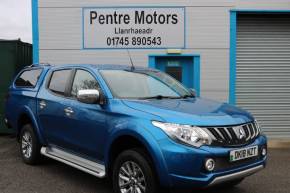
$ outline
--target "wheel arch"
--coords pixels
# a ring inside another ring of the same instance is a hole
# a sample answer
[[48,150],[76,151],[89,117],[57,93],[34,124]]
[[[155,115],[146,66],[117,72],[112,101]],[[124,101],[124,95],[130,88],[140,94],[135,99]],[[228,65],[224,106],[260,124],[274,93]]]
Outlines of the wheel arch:
[[142,133],[132,129],[126,129],[119,132],[112,137],[110,137],[110,142],[107,148],[105,158],[105,163],[107,171],[109,175],[113,166],[114,159],[124,150],[136,147],[140,147],[143,148],[150,158],[153,165],[154,171],[161,185],[166,185],[170,184],[169,176],[167,171],[167,167],[158,143],[154,138],[150,132],[146,131],[144,132],[145,129],[142,129]]
[[25,124],[31,124],[35,133],[41,144],[45,143],[44,142],[44,140],[40,132],[39,127],[37,123],[36,119],[32,111],[29,107],[25,106],[21,109],[21,110],[18,117],[17,122],[16,134],[18,139],[22,128]]

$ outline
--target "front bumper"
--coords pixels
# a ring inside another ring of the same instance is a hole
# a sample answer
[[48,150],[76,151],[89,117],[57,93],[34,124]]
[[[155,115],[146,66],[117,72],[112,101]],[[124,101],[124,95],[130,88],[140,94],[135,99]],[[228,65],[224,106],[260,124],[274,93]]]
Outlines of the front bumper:
[[211,186],[223,183],[225,182],[234,180],[243,178],[251,175],[263,169],[264,167],[264,165],[260,165],[244,170],[243,170],[239,172],[234,173],[222,176],[217,177],[207,186]]
[[[267,147],[267,142],[266,137],[260,136],[253,142],[245,146],[237,148],[213,147],[204,146],[200,148],[194,148],[178,144],[172,141],[161,141],[159,142],[167,168],[167,173],[170,179],[170,185],[165,185],[170,187],[191,188],[199,188],[211,186],[225,182],[245,177],[251,175],[264,168],[266,165],[267,156],[262,156],[260,151],[263,147]],[[231,163],[229,160],[229,152],[234,149],[244,148],[257,145],[259,148],[259,156],[255,157],[255,158]],[[204,167],[204,161],[208,158],[213,158],[220,165],[213,172],[207,172]]]

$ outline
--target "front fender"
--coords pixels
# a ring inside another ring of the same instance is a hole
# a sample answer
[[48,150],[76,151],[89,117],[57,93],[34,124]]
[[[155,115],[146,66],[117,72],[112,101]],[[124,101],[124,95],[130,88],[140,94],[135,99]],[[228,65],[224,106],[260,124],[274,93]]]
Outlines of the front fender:
[[[36,119],[36,118],[32,110],[27,106],[23,106],[20,110],[19,112],[19,116],[17,117],[19,117],[24,114],[28,116],[30,119],[32,123],[32,125],[37,136],[41,144],[45,144],[45,141],[43,136],[41,132],[37,122]],[[19,128],[19,127],[18,123],[19,124],[17,121],[17,128]],[[17,134],[19,134],[19,130],[17,130]]]
[[105,149],[105,164],[107,169],[109,166],[109,160],[110,150],[113,143],[116,139],[122,136],[129,136],[133,137],[141,142],[145,147],[150,154],[153,160],[155,169],[161,184],[162,185],[166,185],[170,184],[170,181],[167,168],[166,163],[163,157],[163,155],[159,147],[158,141],[154,138],[154,137],[147,129],[142,127],[142,126],[135,126],[128,128],[117,129],[109,135],[109,140]]

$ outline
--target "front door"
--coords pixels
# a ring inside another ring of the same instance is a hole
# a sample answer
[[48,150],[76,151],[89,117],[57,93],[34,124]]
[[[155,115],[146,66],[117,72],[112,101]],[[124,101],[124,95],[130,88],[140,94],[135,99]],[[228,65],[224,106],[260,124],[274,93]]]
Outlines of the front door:
[[103,151],[105,142],[105,138],[107,130],[106,110],[102,106],[98,104],[86,104],[81,102],[77,100],[77,94],[79,90],[92,89],[97,89],[102,93],[98,83],[96,79],[93,74],[88,71],[81,69],[77,69],[74,76],[71,89],[69,89],[68,98],[66,106],[71,109],[71,114],[69,111],[65,116],[66,124],[65,128],[66,136],[69,140],[70,144],[70,149],[75,152],[80,152],[91,158],[99,160],[103,160]]
[[[77,91],[81,89],[99,89],[98,82],[92,74],[84,70],[63,69],[54,71],[52,74],[49,82],[47,88],[43,87],[41,89],[38,96],[38,108],[40,125],[43,130],[49,145],[58,147],[65,150],[78,154],[82,154],[88,157],[98,160],[102,160],[103,145],[104,143],[106,131],[106,112],[99,104],[85,104],[76,100]],[[73,82],[71,87],[71,82]]]
[[165,72],[173,77],[177,80],[179,81],[189,88],[194,88],[193,81],[195,77],[194,76],[193,59],[192,57],[174,56],[169,56],[167,57],[157,57],[156,60],[156,68],[160,70]]

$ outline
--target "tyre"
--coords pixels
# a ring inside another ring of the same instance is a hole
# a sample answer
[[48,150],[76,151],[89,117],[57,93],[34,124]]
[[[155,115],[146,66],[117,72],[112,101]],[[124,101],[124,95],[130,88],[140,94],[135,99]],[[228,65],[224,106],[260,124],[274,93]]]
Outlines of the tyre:
[[40,150],[41,146],[36,136],[32,126],[29,124],[27,124],[22,127],[20,135],[20,152],[23,160],[26,164],[33,165],[39,163],[41,155],[40,154]]
[[113,170],[113,176],[112,174],[114,193],[123,193],[127,192],[138,193],[156,193],[157,187],[156,178],[150,160],[145,152],[140,149],[130,149],[132,150],[127,150],[121,153],[117,158],[114,163]]

